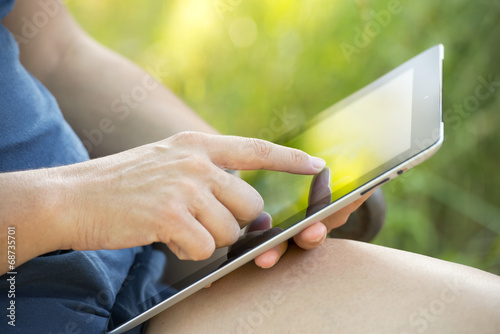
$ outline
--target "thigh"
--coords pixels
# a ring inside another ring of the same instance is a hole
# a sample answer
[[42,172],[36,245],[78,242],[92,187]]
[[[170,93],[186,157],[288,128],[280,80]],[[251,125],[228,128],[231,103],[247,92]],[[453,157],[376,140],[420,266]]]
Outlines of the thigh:
[[152,319],[147,328],[147,333],[279,333],[283,332],[326,333],[338,332],[345,333],[377,332],[408,333],[438,332],[443,333],[498,333],[500,329],[500,277],[472,268],[419,255],[355,241],[329,239],[323,246],[311,251],[303,251],[293,246],[276,266],[270,269],[261,269],[250,263],[216,282],[209,288],[200,291]]

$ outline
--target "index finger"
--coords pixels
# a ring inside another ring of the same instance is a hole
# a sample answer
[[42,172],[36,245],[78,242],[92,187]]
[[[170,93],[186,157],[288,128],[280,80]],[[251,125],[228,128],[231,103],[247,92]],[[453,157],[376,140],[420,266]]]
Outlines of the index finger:
[[324,160],[320,158],[310,156],[306,153],[300,150],[279,145],[260,139],[232,136],[208,135],[202,134],[207,137],[200,139],[200,145],[210,158],[212,162],[221,168],[241,170],[251,170],[262,169],[285,172],[296,174],[316,174],[322,170],[326,164]]

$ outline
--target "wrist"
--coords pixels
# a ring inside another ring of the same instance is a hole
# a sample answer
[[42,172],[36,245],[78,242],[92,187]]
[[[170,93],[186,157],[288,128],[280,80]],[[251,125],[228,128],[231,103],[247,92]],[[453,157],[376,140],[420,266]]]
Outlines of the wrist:
[[71,221],[67,215],[72,211],[71,194],[71,187],[67,179],[60,172],[62,168],[55,168],[45,169],[40,171],[43,175],[41,180],[35,184],[35,191],[40,195],[36,202],[38,207],[38,211],[41,215],[39,222],[43,230],[43,235],[47,242],[48,249],[44,252],[49,252],[57,250],[71,249],[72,231]]
[[[47,169],[25,171],[0,174],[0,196],[1,200],[0,205],[0,224],[1,228],[0,235],[10,227],[15,227],[16,255],[16,267],[36,257],[49,252],[64,248],[65,236],[57,225],[59,208],[63,205],[58,192],[51,187],[52,182],[50,173]],[[6,240],[1,239],[2,248],[0,255],[7,249],[3,244]],[[3,273],[4,261],[8,256],[2,256],[1,263]]]

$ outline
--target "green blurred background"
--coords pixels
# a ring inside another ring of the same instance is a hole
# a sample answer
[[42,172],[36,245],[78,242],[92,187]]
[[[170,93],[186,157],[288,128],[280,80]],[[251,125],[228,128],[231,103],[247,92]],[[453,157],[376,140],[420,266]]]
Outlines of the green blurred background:
[[[443,109],[446,139],[443,147],[433,158],[383,188],[388,204],[386,224],[375,243],[462,263],[500,274],[500,182],[498,156],[500,152],[500,45],[500,1],[483,0],[355,1],[319,0],[315,1],[261,0],[89,0],[67,3],[77,20],[96,39],[151,71],[203,117],[223,133],[273,139],[429,47],[442,42],[445,46]],[[475,89],[483,80],[499,82],[491,91]],[[270,125],[284,113],[293,114],[278,128]]]

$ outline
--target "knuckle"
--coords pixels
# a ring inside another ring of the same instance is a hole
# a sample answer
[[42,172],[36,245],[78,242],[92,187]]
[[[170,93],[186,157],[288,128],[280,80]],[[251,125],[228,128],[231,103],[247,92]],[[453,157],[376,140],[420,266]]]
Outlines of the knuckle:
[[207,208],[209,199],[208,195],[205,194],[201,192],[199,192],[195,194],[192,200],[192,206],[195,211],[201,211]]
[[260,158],[264,159],[268,158],[271,153],[272,150],[271,143],[268,142],[260,139],[252,138],[248,138],[249,143],[251,147],[252,147],[255,154],[257,156]]
[[175,235],[177,231],[181,229],[182,224],[185,222],[187,214],[186,213],[186,208],[181,203],[177,202],[170,202],[169,204],[165,205],[164,209],[164,213],[162,213],[160,219],[162,223],[161,225],[165,225],[169,230],[169,234]]
[[216,238],[215,242],[217,247],[222,247],[229,246],[233,244],[238,240],[240,232],[240,230],[237,223],[236,222],[232,222],[233,228],[231,229],[227,229],[224,234]]
[[206,135],[202,133],[193,131],[185,131],[176,134],[171,137],[171,139],[174,143],[178,144],[191,145],[198,145],[206,141]]
[[243,216],[241,218],[243,221],[250,222],[254,220],[263,212],[264,208],[264,201],[262,197],[260,195],[255,189],[251,188],[252,189],[249,197],[248,204],[248,210],[245,211]]
[[254,190],[255,194],[254,199],[254,216],[256,216],[252,218],[255,218],[263,212],[264,208],[264,200],[256,190]]
[[209,258],[214,252],[216,248],[215,242],[213,238],[211,238],[207,237],[207,238],[200,239],[198,244],[198,248],[193,254],[189,254],[192,260],[197,261],[205,260]]
[[190,260],[197,261],[204,260],[210,257],[215,250],[215,242],[211,235],[207,233],[203,233],[199,231],[195,232],[186,240],[186,232],[187,224],[186,217],[189,211],[178,209],[173,211],[171,217],[176,221],[171,221],[167,230],[162,239],[173,252],[182,260]]
[[159,239],[167,244],[173,241],[179,240],[179,237],[182,233],[185,227],[187,214],[187,209],[179,204],[169,204],[165,206],[164,211],[163,217],[161,217],[160,225],[159,229],[161,231]]
[[[197,184],[192,179],[188,178],[184,178],[182,179],[177,181],[176,188],[178,188],[179,193],[188,196],[188,198],[195,198],[192,196],[194,196],[199,193],[199,188]],[[179,199],[183,197],[179,196],[178,196]]]
[[186,161],[185,161],[187,165],[186,168],[192,172],[197,174],[200,175],[204,175],[213,168],[210,168],[213,166],[211,162],[206,158],[200,155],[195,154],[190,156],[189,157]]
[[231,184],[231,183],[235,178],[235,176],[227,172],[220,169],[219,169],[214,172],[213,176],[213,180],[222,187],[225,187]]
[[299,150],[295,149],[291,149],[290,154],[290,156],[292,163],[299,165],[301,165],[303,164],[309,159],[307,155],[303,152]]
[[180,248],[175,242],[169,241],[168,242],[166,241],[165,243],[170,250],[180,259],[182,260],[184,259],[181,252]]

